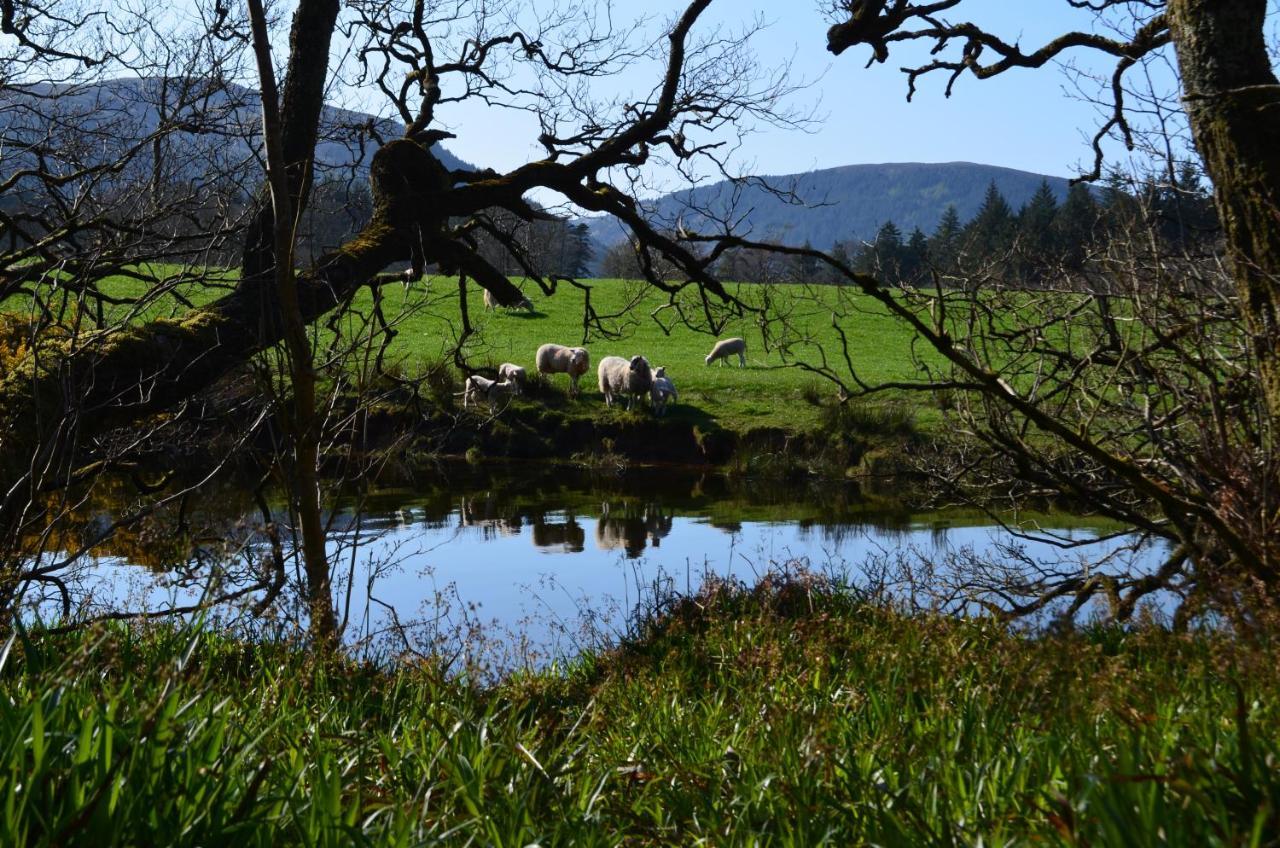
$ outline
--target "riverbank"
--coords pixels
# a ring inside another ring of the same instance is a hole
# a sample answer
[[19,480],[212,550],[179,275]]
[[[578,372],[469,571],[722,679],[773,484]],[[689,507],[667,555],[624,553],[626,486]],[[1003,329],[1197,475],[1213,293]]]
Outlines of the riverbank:
[[438,395],[425,405],[406,398],[392,399],[367,410],[361,431],[369,449],[408,441],[411,455],[534,460],[568,460],[585,465],[670,464],[776,476],[799,474],[835,479],[904,473],[909,470],[908,454],[923,441],[909,409],[890,405],[877,406],[817,404],[807,412],[817,420],[804,429],[736,422],[732,427],[690,409],[657,418],[646,408],[629,412],[606,407],[596,399],[574,399],[539,382],[526,397],[509,401],[493,412],[487,408],[463,410],[451,394]]
[[20,633],[11,643],[2,669],[8,701],[0,716],[6,803],[0,806],[0,840],[7,844],[84,844],[110,833],[112,844],[415,844],[424,841],[502,845],[713,844],[1096,844],[1269,845],[1280,830],[1280,783],[1273,765],[1280,752],[1280,667],[1273,647],[1245,647],[1220,633],[1178,637],[1153,628],[1091,630],[1068,636],[1025,637],[986,621],[900,615],[814,578],[768,579],[750,590],[719,585],[650,610],[620,647],[591,650],[559,668],[514,675],[489,687],[447,675],[433,658],[404,658],[396,665],[349,661],[318,664],[298,648],[174,630],[171,625],[116,627],[59,637]]

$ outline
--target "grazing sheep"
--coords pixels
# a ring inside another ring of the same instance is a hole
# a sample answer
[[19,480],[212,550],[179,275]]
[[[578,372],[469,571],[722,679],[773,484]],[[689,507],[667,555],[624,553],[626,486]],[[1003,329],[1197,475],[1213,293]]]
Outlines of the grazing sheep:
[[[498,304],[496,297],[487,289],[483,289],[483,296],[485,311],[492,311]],[[532,313],[535,311],[534,306],[527,296],[522,295],[519,301],[510,307],[514,309],[522,309]]]
[[746,341],[742,338],[730,338],[718,341],[710,352],[705,358],[705,363],[709,365],[716,360],[721,360],[721,365],[724,366],[724,360],[735,353],[739,356],[740,367],[745,367],[745,359]]
[[518,394],[522,393],[525,385],[527,376],[525,368],[511,363],[502,363],[498,369],[498,376],[500,381],[510,382],[516,385]]
[[579,392],[578,384],[579,378],[589,370],[589,354],[584,348],[570,348],[555,344],[544,344],[537,349],[535,360],[537,369],[539,374],[567,373],[570,379],[570,396],[576,396]]
[[660,416],[665,415],[669,400],[678,399],[678,394],[672,381],[665,375],[665,367],[659,367],[654,370],[650,394],[651,403],[655,415]]
[[636,397],[649,392],[652,384],[652,374],[648,361],[642,356],[636,355],[629,360],[614,356],[604,357],[600,362],[598,368],[599,387],[604,396],[607,405],[612,406],[614,395],[627,394],[627,410],[632,408]]
[[504,396],[509,397],[520,392],[517,384],[504,381],[494,381],[479,375],[471,375],[466,380],[463,395],[465,408],[473,404],[478,405],[481,399],[485,400],[492,411],[499,399]]

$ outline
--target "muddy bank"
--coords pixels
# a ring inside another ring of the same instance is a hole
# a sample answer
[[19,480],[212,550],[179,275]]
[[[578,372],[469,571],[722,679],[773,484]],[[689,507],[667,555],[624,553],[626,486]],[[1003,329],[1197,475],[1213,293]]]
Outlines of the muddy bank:
[[592,415],[576,410],[521,403],[491,416],[429,406],[415,411],[407,407],[377,406],[363,413],[364,449],[378,450],[396,443],[405,447],[407,456],[462,456],[470,458],[547,459],[570,460],[586,464],[664,464],[756,473],[798,473],[833,478],[900,474],[910,470],[909,450],[921,440],[913,432],[860,432],[854,428],[837,426],[797,433],[775,427],[729,429],[709,420],[692,421],[676,417],[657,418],[646,412]]
[[[909,457],[929,441],[914,430],[909,415],[831,409],[820,426],[799,432],[772,426],[727,427],[698,409],[658,418],[646,409],[626,412],[595,403],[571,401],[561,393],[534,386],[532,395],[494,411],[463,409],[448,384],[434,392],[413,385],[381,393],[377,401],[342,397],[330,410],[330,453],[349,461],[351,452],[371,458],[382,457],[403,468],[430,464],[442,458],[551,460],[604,468],[631,465],[666,465],[770,477],[814,477],[839,480],[905,475],[916,470]],[[250,380],[227,383],[197,405],[169,418],[144,445],[136,442],[133,428],[116,436],[158,467],[205,467],[239,454],[248,465],[259,465],[287,442],[275,417],[262,415],[262,399]],[[110,453],[110,438],[98,446]]]

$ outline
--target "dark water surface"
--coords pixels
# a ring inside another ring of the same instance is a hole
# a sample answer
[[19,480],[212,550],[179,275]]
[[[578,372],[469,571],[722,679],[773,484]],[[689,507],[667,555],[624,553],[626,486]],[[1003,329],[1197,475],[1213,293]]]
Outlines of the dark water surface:
[[[692,591],[709,576],[737,578],[749,583],[771,570],[804,568],[841,574],[857,583],[883,578],[886,567],[900,578],[903,562],[934,564],[933,580],[953,561],[1000,563],[1005,570],[1076,569],[1081,562],[1102,563],[1094,568],[1150,568],[1162,551],[1147,549],[1122,557],[1123,537],[1075,549],[1019,537],[979,512],[913,513],[901,506],[902,484],[885,483],[872,495],[853,485],[791,484],[651,468],[599,473],[569,467],[532,464],[491,468],[445,467],[416,483],[348,499],[331,515],[336,597],[347,621],[346,640],[397,651],[458,650],[487,655],[502,664],[539,663],[623,632],[636,605],[651,601],[656,587]],[[81,614],[117,609],[160,609],[199,598],[198,569],[173,571],[139,542],[109,548],[83,575]],[[202,509],[245,538],[238,558],[250,563],[265,548],[259,515],[243,492],[213,493]],[[1106,525],[1065,514],[1016,515],[1023,527],[1052,528],[1061,540],[1081,542],[1110,535]]]

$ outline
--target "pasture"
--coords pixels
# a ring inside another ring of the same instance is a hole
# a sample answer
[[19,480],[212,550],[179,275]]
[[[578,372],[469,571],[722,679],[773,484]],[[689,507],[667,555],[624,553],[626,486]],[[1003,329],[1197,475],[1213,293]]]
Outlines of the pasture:
[[[470,366],[484,368],[511,361],[535,373],[534,353],[545,341],[589,349],[592,369],[582,379],[583,397],[566,401],[566,410],[582,416],[621,415],[622,411],[606,409],[596,386],[596,366],[602,357],[644,355],[654,367],[665,366],[680,395],[667,414],[673,421],[710,422],[733,431],[772,426],[794,431],[810,430],[821,420],[817,402],[835,397],[836,385],[803,368],[800,363],[821,364],[823,355],[842,379],[848,379],[839,334],[833,327],[833,315],[838,306],[852,364],[865,382],[919,379],[911,332],[876,303],[852,290],[826,286],[728,284],[731,293],[753,307],[769,298],[772,312],[786,317],[763,326],[755,314],[729,318],[718,336],[681,321],[665,293],[637,281],[596,279],[581,281],[588,291],[562,283],[553,296],[545,296],[532,281],[518,281],[534,304],[534,311],[484,308],[482,289],[469,283],[467,309],[474,332],[462,348]],[[380,309],[395,333],[383,364],[411,376],[448,358],[462,331],[456,278],[427,277],[408,285],[393,283],[382,287]],[[107,310],[108,319],[135,322],[155,317],[175,317],[222,294],[234,280],[230,275],[213,283],[181,283],[161,294],[149,293],[145,283],[118,277],[102,287],[113,298],[142,298],[141,305],[115,305]],[[929,394],[877,393],[867,404],[910,406],[919,426],[939,420]],[[374,327],[374,295],[366,288],[353,301],[350,316],[335,328],[352,339]],[[734,336],[747,339],[747,368],[739,368],[736,360],[706,365],[703,360],[717,339]],[[691,289],[679,301],[693,323],[701,322],[701,310]],[[321,347],[333,338],[323,318],[312,331]],[[583,326],[587,296],[598,318],[598,325]],[[555,375],[550,384],[563,391],[569,386],[566,376]]]
[[[678,323],[664,293],[632,281],[600,279],[583,282],[590,287],[590,301],[610,336],[593,327],[583,327],[587,293],[563,284],[554,296],[544,297],[531,282],[523,286],[535,305],[535,312],[500,309],[485,311],[480,288],[469,287],[468,312],[475,332],[463,349],[472,366],[495,366],[510,361],[534,371],[534,352],[544,342],[586,347],[591,355],[592,370],[582,379],[583,397],[574,404],[584,415],[624,414],[606,409],[596,386],[596,365],[602,357],[644,355],[654,367],[665,366],[680,395],[667,414],[672,420],[714,420],[722,427],[741,430],[764,426],[804,431],[817,423],[820,411],[812,401],[835,396],[836,387],[798,363],[820,364],[822,351],[846,380],[840,337],[831,325],[837,297],[845,299],[840,311],[849,315],[839,323],[848,338],[850,360],[866,382],[918,378],[909,331],[869,299],[845,289],[787,286],[769,287],[767,294],[787,312],[787,322],[763,328],[752,315],[729,319],[718,338],[738,336],[747,340],[747,368],[739,368],[736,356],[723,364],[703,362],[718,336]],[[384,312],[401,315],[388,360],[409,372],[439,360],[456,344],[460,323],[455,281],[436,278],[419,281],[407,289],[394,285],[384,289]],[[763,285],[732,285],[733,293],[753,305],[766,295]],[[877,398],[875,402],[925,404],[927,396],[903,397]],[[353,304],[358,312],[370,309],[367,294]],[[567,377],[555,375],[551,384],[567,390]]]

